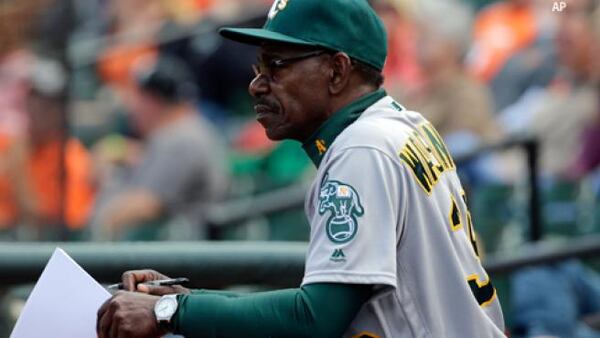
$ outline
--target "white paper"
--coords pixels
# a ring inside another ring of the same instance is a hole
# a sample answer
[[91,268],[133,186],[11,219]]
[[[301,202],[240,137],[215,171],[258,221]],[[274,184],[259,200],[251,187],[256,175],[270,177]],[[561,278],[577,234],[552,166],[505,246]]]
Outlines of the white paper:
[[41,338],[45,337],[62,338],[96,338],[96,314],[100,306],[111,296],[107,290],[98,283],[61,249],[57,248],[51,257],[28,299],[10,337],[15,338]]

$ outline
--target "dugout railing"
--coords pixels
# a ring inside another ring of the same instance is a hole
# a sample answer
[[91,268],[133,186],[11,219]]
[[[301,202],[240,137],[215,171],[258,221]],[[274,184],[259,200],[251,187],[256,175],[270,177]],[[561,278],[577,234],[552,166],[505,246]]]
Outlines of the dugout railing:
[[[151,268],[172,276],[185,276],[191,279],[194,287],[219,288],[235,285],[261,285],[275,287],[289,287],[299,285],[303,274],[306,243],[286,242],[149,242],[127,243],[55,243],[4,243],[0,245],[0,278],[3,288],[34,282],[38,278],[54,249],[59,246],[68,253],[99,282],[112,283],[119,280],[122,272],[130,269]],[[585,259],[600,257],[600,235],[591,235],[577,240],[570,239],[563,242],[545,241],[524,244],[517,250],[492,254],[485,259],[484,264],[488,272],[494,276],[503,275],[527,266],[547,264],[574,258]]]

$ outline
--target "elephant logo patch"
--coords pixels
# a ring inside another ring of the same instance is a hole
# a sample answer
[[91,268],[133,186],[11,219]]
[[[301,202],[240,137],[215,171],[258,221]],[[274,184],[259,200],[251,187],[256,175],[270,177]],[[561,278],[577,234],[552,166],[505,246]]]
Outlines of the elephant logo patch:
[[327,235],[330,240],[337,244],[348,242],[353,239],[358,230],[358,223],[357,218],[364,214],[364,209],[360,201],[360,198],[356,190],[350,185],[339,181],[329,180],[329,175],[326,175],[321,184],[319,196],[319,214],[323,216],[326,212],[330,212],[326,227]]

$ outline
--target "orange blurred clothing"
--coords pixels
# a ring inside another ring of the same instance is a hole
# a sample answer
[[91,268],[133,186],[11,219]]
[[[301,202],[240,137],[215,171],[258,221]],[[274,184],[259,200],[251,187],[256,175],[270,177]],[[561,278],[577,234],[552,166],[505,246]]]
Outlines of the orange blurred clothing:
[[478,78],[483,81],[490,81],[502,68],[511,56],[534,41],[538,33],[535,13],[532,6],[520,5],[505,1],[490,6],[479,14],[474,25],[474,41],[472,53],[469,58],[469,70]]
[[8,174],[9,170],[9,165],[7,156],[5,156],[8,152],[10,145],[10,138],[0,134],[0,229],[1,229],[14,222],[16,215],[16,207],[10,178]]
[[133,86],[131,72],[135,62],[145,57],[157,57],[157,50],[155,46],[147,44],[141,44],[132,46],[126,45],[114,46],[103,52],[101,59],[98,65],[98,72],[103,80],[120,89],[128,89]]
[[[44,223],[51,223],[60,222],[62,205],[61,169],[60,162],[62,152],[60,142],[55,141],[33,149],[31,153],[26,156],[23,168],[24,172],[21,178],[25,179],[30,196],[34,201],[34,218]],[[90,178],[92,167],[91,159],[88,153],[81,143],[75,139],[70,139],[67,143],[65,151],[66,188],[65,207],[65,220],[68,227],[72,229],[82,228],[86,224],[94,199],[95,191]],[[9,224],[17,222],[22,211],[16,195],[17,188],[13,185],[10,177],[0,177],[0,185],[5,184],[7,189],[2,191],[10,193],[12,198],[0,199],[0,214],[5,217]]]
[[404,89],[409,89],[420,88],[423,84],[423,75],[417,59],[417,43],[418,37],[417,32],[417,28],[414,23],[406,19],[399,19],[394,25],[388,28],[388,57],[383,71],[386,86],[395,87],[401,87]]
[[196,7],[201,10],[206,10],[213,6],[214,5],[214,1],[212,0],[196,0]]

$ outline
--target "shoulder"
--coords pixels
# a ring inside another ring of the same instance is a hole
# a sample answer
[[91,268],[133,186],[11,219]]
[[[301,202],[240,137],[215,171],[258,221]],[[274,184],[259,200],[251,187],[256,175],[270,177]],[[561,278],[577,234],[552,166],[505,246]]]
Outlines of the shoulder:
[[417,127],[426,121],[419,113],[408,110],[395,101],[394,99],[388,96],[384,98],[366,110],[360,118],[347,128],[344,132],[339,135],[334,144],[337,151],[343,151],[352,148],[371,148],[376,149],[390,155],[396,154]]
[[190,115],[165,128],[157,133],[150,141],[158,148],[164,148],[201,149],[210,145],[218,139],[218,135],[210,123],[201,117],[196,115]]

